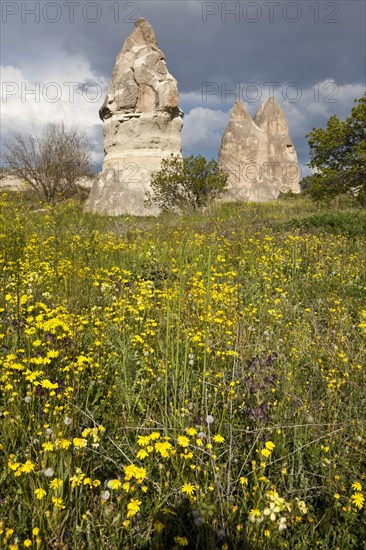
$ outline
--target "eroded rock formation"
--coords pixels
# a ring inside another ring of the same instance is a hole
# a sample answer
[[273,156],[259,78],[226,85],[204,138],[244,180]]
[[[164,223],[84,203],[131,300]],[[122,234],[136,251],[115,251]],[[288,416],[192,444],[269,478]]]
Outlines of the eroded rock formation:
[[86,210],[113,215],[129,214],[138,215],[158,214],[156,208],[146,208],[144,204],[146,191],[150,189],[151,173],[160,169],[161,160],[172,155],[181,155],[182,145],[181,140],[182,112],[179,108],[179,95],[175,78],[168,72],[164,55],[158,47],[155,33],[147,20],[141,18],[136,21],[134,31],[125,41],[122,49],[117,57],[110,85],[100,113],[103,125],[105,157],[102,172],[92,189],[86,204]]
[[231,112],[230,119],[222,138],[219,156],[219,166],[229,174],[228,184],[230,188],[224,200],[242,200],[260,202],[277,198],[280,192],[291,191],[295,193],[300,193],[298,163],[295,149],[289,135],[286,117],[276,100],[272,97],[261,106],[253,119],[242,101],[237,100]]

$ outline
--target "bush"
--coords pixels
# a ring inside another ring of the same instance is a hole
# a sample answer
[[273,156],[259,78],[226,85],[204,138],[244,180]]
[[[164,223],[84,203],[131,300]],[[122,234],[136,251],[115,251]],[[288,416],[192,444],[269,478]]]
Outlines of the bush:
[[23,181],[44,201],[48,204],[53,205],[76,194],[78,190],[77,180],[82,177],[91,175],[91,145],[86,135],[76,128],[66,129],[63,123],[47,125],[41,138],[34,137],[30,134],[26,136],[17,133],[13,140],[5,145],[5,151],[2,155],[8,173]]
[[216,161],[212,160],[208,162],[203,156],[190,156],[184,159],[172,156],[168,159],[162,160],[161,170],[155,173],[152,178],[151,184],[152,192],[147,193],[146,205],[155,205],[164,210],[196,210],[209,205],[212,201],[220,197],[227,189],[227,183],[228,175],[221,171]]

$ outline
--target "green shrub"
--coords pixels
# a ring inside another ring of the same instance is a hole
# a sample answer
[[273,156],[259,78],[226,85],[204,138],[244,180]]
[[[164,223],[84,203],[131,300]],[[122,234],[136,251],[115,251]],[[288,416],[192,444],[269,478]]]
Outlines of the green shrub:
[[218,198],[226,191],[228,175],[219,169],[217,162],[213,160],[207,161],[203,156],[190,156],[183,159],[172,155],[171,158],[163,160],[161,170],[153,175],[151,183],[152,192],[148,193],[146,202],[149,206],[153,204],[164,210],[192,210],[194,211],[207,206],[214,200]]

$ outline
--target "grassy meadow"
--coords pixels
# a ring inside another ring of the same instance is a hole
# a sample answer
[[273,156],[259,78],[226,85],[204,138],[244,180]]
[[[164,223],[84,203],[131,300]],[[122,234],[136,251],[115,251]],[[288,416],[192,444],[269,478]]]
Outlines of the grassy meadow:
[[366,211],[338,206],[318,207],[305,199],[279,200],[270,204],[222,204],[206,212],[189,216],[165,215],[155,219],[111,218],[83,214],[80,203],[68,203],[53,209],[36,208],[21,195],[2,195],[0,209],[0,429],[0,549],[152,549],[329,550],[366,549],[366,452],[365,448],[366,392]]

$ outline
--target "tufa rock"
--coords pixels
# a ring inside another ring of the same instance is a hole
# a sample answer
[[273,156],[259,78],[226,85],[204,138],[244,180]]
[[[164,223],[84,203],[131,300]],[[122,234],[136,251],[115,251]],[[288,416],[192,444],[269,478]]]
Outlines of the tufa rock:
[[260,202],[277,198],[280,192],[291,191],[295,193],[301,192],[299,183],[300,177],[296,152],[288,133],[288,125],[285,115],[275,99],[272,97],[261,105],[253,120],[242,101],[237,100],[231,112],[230,119],[222,138],[219,156],[219,166],[229,174],[228,184],[230,188],[224,200],[242,200]]
[[154,215],[158,213],[157,207],[146,208],[144,204],[146,191],[150,190],[151,173],[160,169],[161,161],[171,155],[181,156],[182,145],[181,140],[182,118],[183,114],[179,107],[179,97],[176,80],[168,71],[163,53],[159,50],[155,34],[147,20],[141,18],[136,21],[134,31],[125,41],[122,49],[117,57],[111,80],[105,100],[99,112],[103,123],[105,157],[102,171],[91,191],[86,204],[86,210],[113,215],[131,214],[136,215]]
[[[0,174],[0,192],[12,191],[16,192],[20,191],[33,190],[33,188],[23,180],[15,176],[9,174],[5,174],[2,178]],[[87,190],[91,189],[95,181],[95,177],[84,176],[75,181],[76,186],[83,190]]]

